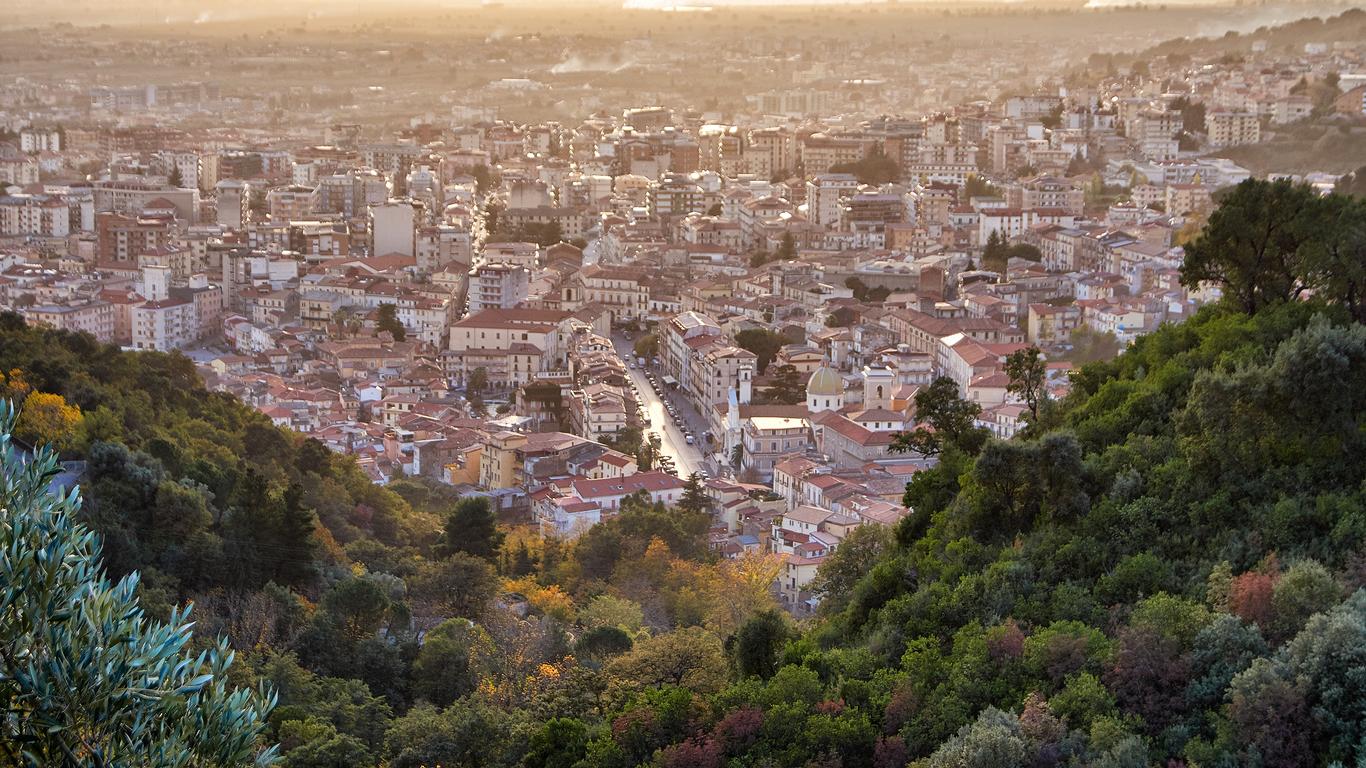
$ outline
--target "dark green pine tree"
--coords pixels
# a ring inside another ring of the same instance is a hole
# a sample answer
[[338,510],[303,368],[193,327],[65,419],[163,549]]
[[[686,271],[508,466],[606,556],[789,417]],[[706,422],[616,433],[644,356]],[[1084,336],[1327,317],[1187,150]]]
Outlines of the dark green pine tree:
[[275,566],[276,580],[283,584],[297,586],[309,583],[314,575],[313,559],[315,548],[314,542],[315,516],[313,511],[303,506],[303,490],[301,484],[293,483],[283,492],[279,505],[280,513],[278,519],[278,538],[273,548],[278,554]]
[[684,493],[677,505],[678,508],[689,512],[700,512],[705,511],[709,503],[709,499],[703,486],[701,475],[693,473],[686,482]]
[[497,528],[497,515],[486,497],[466,497],[458,501],[447,518],[442,538],[437,547],[438,556],[447,557],[460,551],[495,563],[505,535]]

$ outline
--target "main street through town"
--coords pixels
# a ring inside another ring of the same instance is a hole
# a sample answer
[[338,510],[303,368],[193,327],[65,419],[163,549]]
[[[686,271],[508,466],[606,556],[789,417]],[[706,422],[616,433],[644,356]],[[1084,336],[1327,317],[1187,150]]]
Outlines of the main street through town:
[[[684,428],[691,429],[695,440],[700,444],[702,434],[707,428],[704,422],[680,396],[672,398],[675,410],[682,421],[682,427],[669,415],[662,396],[651,385],[643,370],[637,366],[628,371],[637,389],[646,413],[650,420],[650,426],[644,428],[645,434],[656,433],[662,438],[659,453],[673,458],[680,478],[685,478],[698,471],[707,469],[708,465],[698,445],[687,445]],[[622,336],[614,336],[613,342],[622,360],[635,360],[632,341]]]

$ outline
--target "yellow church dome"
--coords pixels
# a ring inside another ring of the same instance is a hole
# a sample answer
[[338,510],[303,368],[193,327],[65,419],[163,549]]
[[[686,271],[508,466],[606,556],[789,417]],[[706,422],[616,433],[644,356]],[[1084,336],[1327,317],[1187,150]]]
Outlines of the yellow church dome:
[[807,383],[806,390],[808,397],[813,395],[828,396],[842,396],[844,392],[844,383],[840,374],[828,366],[822,365],[812,373]]

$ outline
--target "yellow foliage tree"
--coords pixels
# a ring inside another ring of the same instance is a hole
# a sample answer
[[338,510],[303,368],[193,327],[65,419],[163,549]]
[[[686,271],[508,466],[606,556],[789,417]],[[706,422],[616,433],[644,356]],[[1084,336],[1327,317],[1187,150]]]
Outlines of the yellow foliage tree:
[[31,387],[27,384],[23,371],[16,368],[6,372],[0,371],[0,398],[9,400],[17,404],[21,404],[31,391]]
[[613,580],[617,594],[645,605],[656,602],[664,607],[671,625],[675,627],[702,625],[723,636],[732,633],[754,613],[777,605],[771,593],[782,567],[781,558],[771,554],[752,554],[733,560],[699,563],[676,557],[664,542],[656,538],[652,540],[642,558],[619,565]]
[[50,444],[60,451],[72,447],[82,420],[82,414],[77,406],[69,405],[61,395],[33,391],[24,400],[15,429],[15,435],[20,439],[35,445]]
[[20,440],[33,445],[50,444],[59,451],[73,447],[82,421],[82,413],[78,407],[68,404],[62,396],[50,393],[36,392],[27,381],[23,371],[16,368],[7,372],[0,372],[0,399],[9,400],[21,409],[14,430],[14,435]]
[[573,620],[576,610],[573,599],[557,585],[543,586],[530,577],[514,579],[505,579],[503,585],[504,591],[517,593],[525,596],[531,608],[540,613],[566,623]]
[[718,601],[717,610],[711,617],[711,627],[723,626],[732,631],[736,629],[757,612],[777,606],[773,594],[774,586],[783,568],[782,557],[773,553],[748,553],[732,560],[723,560],[715,567],[720,585],[720,593],[725,599]]

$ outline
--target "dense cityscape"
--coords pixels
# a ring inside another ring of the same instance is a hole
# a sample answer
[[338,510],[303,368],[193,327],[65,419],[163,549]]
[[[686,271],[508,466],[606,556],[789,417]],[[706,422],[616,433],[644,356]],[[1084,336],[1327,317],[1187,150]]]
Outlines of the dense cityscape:
[[1137,7],[911,5],[508,7],[283,10],[164,2],[149,9],[27,4],[0,27],[0,414],[6,481],[0,543],[0,760],[17,765],[561,768],[875,768],[1001,766],[1350,766],[1366,759],[1366,430],[1366,11],[1343,4]]

